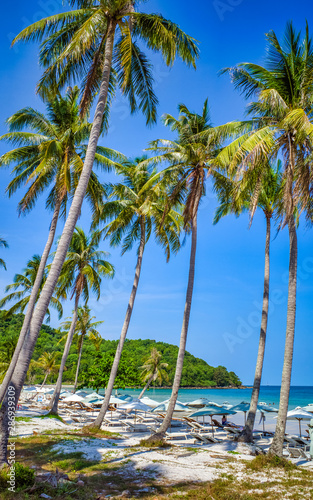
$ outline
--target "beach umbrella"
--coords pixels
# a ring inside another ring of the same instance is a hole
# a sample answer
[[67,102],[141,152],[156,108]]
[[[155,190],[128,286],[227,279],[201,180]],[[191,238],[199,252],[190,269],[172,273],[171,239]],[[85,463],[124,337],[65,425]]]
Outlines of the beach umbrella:
[[216,406],[220,407],[223,405],[220,405],[214,402],[209,400],[206,398],[200,398],[185,404],[189,407],[201,408],[205,406]]
[[110,404],[120,405],[125,403],[125,401],[115,396],[111,396],[110,399]]
[[215,408],[209,407],[205,407],[205,408],[198,410],[197,411],[190,414],[189,417],[193,418],[195,417],[221,415],[232,415],[236,414],[236,411],[223,408],[213,407]]
[[311,420],[313,415],[309,412],[300,407],[296,407],[295,409],[288,411],[287,416],[287,420],[298,420],[299,424],[300,438],[301,436],[301,421],[304,420]]
[[301,408],[308,412],[313,413],[313,404],[311,403],[306,406],[305,406]]
[[80,402],[84,401],[84,398],[76,394],[72,394],[68,396],[62,401],[67,402]]
[[157,407],[159,404],[160,403],[146,396],[142,398],[141,397],[140,401],[150,407],[153,408]]
[[120,407],[120,409],[129,410],[129,409],[147,412],[148,411],[150,411],[150,407],[139,400],[135,400],[133,401],[125,404]]
[[249,410],[250,406],[250,403],[244,401],[239,404],[231,407],[230,409],[237,412],[243,412],[244,414],[244,424],[246,424],[246,414]]
[[190,414],[189,418],[201,417],[202,415],[203,419],[203,423],[204,421],[204,417],[206,416],[210,416],[211,418],[212,432],[214,437],[214,431],[212,418],[213,416],[224,415],[232,415],[236,414],[236,411],[230,410],[226,408],[222,408],[214,407],[210,406],[212,407],[206,407]]
[[62,391],[60,394],[60,398],[64,398],[72,395],[72,393],[68,391]]
[[139,400],[133,400],[132,402],[128,403],[125,404],[120,407],[120,409],[129,411],[130,410],[135,412],[135,420],[136,422],[136,417],[137,411],[141,411],[146,412],[151,410],[151,408],[147,405],[143,403]]
[[105,398],[99,394],[98,394],[94,392],[95,393],[88,394],[84,399],[88,401],[93,400],[93,399],[96,400],[102,400]]
[[[151,410],[153,412],[157,412],[155,413],[167,411],[169,404],[169,400],[167,400]],[[175,405],[174,411],[179,412],[188,412],[189,410],[189,408],[185,405],[177,401]]]
[[131,396],[127,394],[123,395],[117,395],[118,398],[124,401],[130,402],[134,400],[135,399]]
[[261,411],[262,412],[273,412],[278,413],[278,409],[268,405],[260,403],[260,404],[257,405],[257,409]]
[[76,395],[77,394],[80,396],[85,397],[89,394],[87,392],[83,390],[78,390],[80,391],[76,391]]

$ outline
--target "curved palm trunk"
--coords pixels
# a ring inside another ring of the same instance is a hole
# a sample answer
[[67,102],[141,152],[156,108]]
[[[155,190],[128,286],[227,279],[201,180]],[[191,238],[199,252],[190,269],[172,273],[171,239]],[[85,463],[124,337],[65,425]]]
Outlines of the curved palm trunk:
[[29,328],[32,316],[42,281],[46,265],[54,239],[60,210],[60,202],[59,199],[56,203],[50,227],[48,238],[41,259],[32,291],[30,297],[23,323],[15,350],[8,369],[0,388],[0,403],[2,402],[6,393],[22,347],[26,335]]
[[83,335],[79,351],[79,353],[77,365],[75,380],[73,391],[73,393],[75,393],[77,389],[78,379],[79,372],[81,360],[83,347],[84,337]]
[[141,392],[138,398],[139,399],[140,399],[144,396],[143,395],[150,385],[153,380],[154,375],[151,375],[151,376]]
[[55,389],[51,400],[50,407],[50,414],[58,414],[58,404],[61,390],[62,386],[62,380],[66,362],[69,354],[70,348],[72,344],[73,339],[78,316],[78,297],[76,297],[75,302],[75,306],[72,320],[63,353]]
[[242,442],[253,442],[253,430],[259,397],[260,388],[263,368],[268,320],[269,296],[270,263],[270,244],[271,222],[271,216],[266,215],[267,228],[266,233],[265,258],[264,286],[261,326],[257,359],[254,382],[250,405],[248,416],[245,427],[238,440]]
[[[12,386],[15,393],[15,408],[20,394],[39,333],[42,324],[64,262],[77,220],[79,216],[93,166],[98,140],[100,136],[104,111],[107,99],[111,68],[114,42],[115,28],[115,23],[109,27],[105,50],[105,59],[102,80],[94,119],[87,149],[84,165],[73,199],[72,203],[51,267],[48,277],[42,291],[32,318],[29,330],[27,334],[19,356],[18,362],[14,371],[10,386]],[[9,436],[8,421],[8,396],[6,395],[0,411],[0,465],[6,463],[7,445]]]
[[107,411],[114,384],[118,369],[123,347],[127,333],[133,309],[139,281],[141,271],[143,254],[145,246],[145,221],[141,219],[141,236],[136,267],[135,276],[131,293],[127,309],[125,318],[120,337],[110,375],[109,381],[105,391],[105,397],[99,413],[95,421],[91,426],[101,428],[104,417]]
[[49,372],[46,372],[43,382],[41,386],[42,389],[45,384],[47,379],[47,378],[49,374]]
[[178,395],[181,379],[186,345],[191,307],[194,284],[196,250],[197,242],[197,211],[192,222],[192,237],[190,259],[189,275],[188,282],[182,328],[181,333],[179,349],[171,397],[166,415],[157,433],[153,438],[158,440],[159,434],[162,438],[170,425],[172,418]]
[[292,368],[294,343],[296,308],[297,274],[297,236],[294,216],[292,215],[289,220],[288,225],[289,231],[290,251],[289,274],[287,319],[284,364],[283,367],[279,409],[274,437],[268,453],[282,457],[283,451],[283,444],[285,433],[286,423],[288,408]]

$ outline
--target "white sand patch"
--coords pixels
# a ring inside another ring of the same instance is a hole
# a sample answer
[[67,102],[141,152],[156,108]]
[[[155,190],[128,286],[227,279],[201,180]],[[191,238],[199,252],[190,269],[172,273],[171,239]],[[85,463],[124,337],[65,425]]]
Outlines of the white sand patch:
[[20,437],[26,437],[34,434],[35,433],[39,434],[47,431],[56,430],[65,430],[63,431],[73,430],[73,425],[66,424],[55,418],[37,418],[35,417],[28,421],[16,421],[16,435]]

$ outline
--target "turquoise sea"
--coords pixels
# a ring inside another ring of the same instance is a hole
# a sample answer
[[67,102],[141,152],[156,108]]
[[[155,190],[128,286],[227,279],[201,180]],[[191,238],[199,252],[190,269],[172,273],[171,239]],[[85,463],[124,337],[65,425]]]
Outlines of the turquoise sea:
[[[234,405],[244,401],[250,401],[252,389],[180,389],[178,398],[182,403],[194,400],[199,398],[204,397],[221,404],[227,402]],[[313,386],[292,386],[290,391],[289,410],[299,406],[304,406],[313,402]],[[259,400],[275,406],[279,406],[280,386],[262,386]],[[169,398],[171,394],[171,389],[156,389],[152,388],[145,392],[145,396],[160,402]],[[123,394],[129,394],[134,397],[138,397],[140,390],[127,389],[114,391],[114,393]],[[104,391],[99,390],[100,394],[104,394]]]

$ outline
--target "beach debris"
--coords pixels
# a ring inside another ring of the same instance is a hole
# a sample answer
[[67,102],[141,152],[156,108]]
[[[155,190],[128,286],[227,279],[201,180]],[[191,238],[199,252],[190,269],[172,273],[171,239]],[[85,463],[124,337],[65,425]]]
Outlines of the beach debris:
[[76,484],[81,487],[84,487],[85,484],[84,481],[80,480],[78,480]]
[[53,498],[52,497],[44,493],[43,492],[40,496],[40,498],[43,498],[48,500]]
[[130,498],[132,496],[130,491],[129,490],[125,490],[121,493],[120,497],[123,498]]
[[67,474],[60,473],[56,467],[56,472],[54,473],[50,472],[42,474],[38,474],[36,477],[36,481],[40,483],[47,483],[54,488],[57,488],[59,483],[64,484],[65,481],[70,483],[71,482]]

